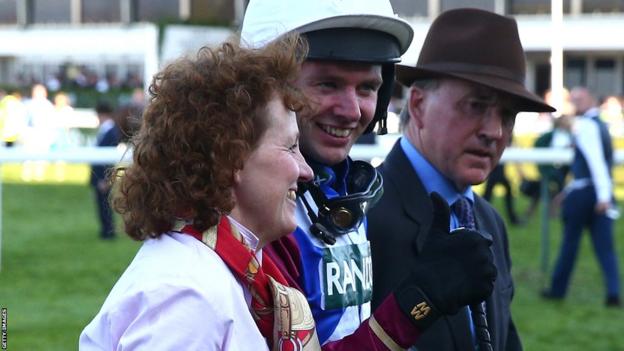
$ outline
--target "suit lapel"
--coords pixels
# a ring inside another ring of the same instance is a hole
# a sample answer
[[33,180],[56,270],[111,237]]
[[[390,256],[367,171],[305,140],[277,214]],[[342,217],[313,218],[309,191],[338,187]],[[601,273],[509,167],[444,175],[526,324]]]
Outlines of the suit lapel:
[[[415,170],[400,146],[400,141],[397,141],[381,166],[380,169],[384,177],[384,186],[391,186],[395,188],[401,202],[405,215],[418,224],[418,228],[416,240],[419,251],[421,251],[427,236],[432,220],[432,205],[427,192],[423,184]],[[467,312],[463,309],[454,316],[444,317],[435,324],[437,328],[441,328],[443,322],[450,330],[450,334],[454,337],[454,342],[459,350],[470,350],[473,348]],[[432,331],[431,335],[435,335]],[[437,343],[433,340],[433,344]]]
[[[386,186],[391,186],[395,188],[400,199],[404,212],[409,218],[417,223],[420,230],[417,235],[417,245],[420,252],[431,223],[432,206],[427,192],[400,145],[400,140],[397,141],[383,163],[380,167]],[[420,200],[425,198],[425,202]]]

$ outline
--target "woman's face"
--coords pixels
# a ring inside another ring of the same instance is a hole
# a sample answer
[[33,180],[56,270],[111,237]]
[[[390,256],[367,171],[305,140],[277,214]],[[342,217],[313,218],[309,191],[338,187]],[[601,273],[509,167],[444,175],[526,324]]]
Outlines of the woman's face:
[[305,161],[299,150],[298,143],[299,133],[294,112],[286,109],[280,97],[276,96],[267,104],[266,111],[267,128],[256,147],[245,162],[243,169],[237,172],[234,193],[236,204],[231,213],[234,218],[254,233],[260,240],[259,247],[293,231],[296,227],[295,215],[297,182],[311,180],[313,175],[312,171]]

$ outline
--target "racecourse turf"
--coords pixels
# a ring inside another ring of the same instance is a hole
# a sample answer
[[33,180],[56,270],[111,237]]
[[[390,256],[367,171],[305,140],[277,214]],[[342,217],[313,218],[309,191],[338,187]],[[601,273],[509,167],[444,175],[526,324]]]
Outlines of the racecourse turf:
[[[0,273],[0,307],[7,309],[7,350],[75,350],[81,330],[97,312],[110,289],[134,255],[140,244],[122,235],[116,241],[103,241],[98,238],[94,204],[90,188],[84,184],[41,184],[10,182],[2,184],[2,269]],[[513,308],[514,318],[526,350],[583,350],[624,350],[624,309],[607,309],[603,306],[604,290],[601,276],[587,236],[585,236],[568,297],[565,301],[557,303],[542,300],[538,295],[546,280],[541,267],[541,237],[539,216],[535,216],[524,227],[509,227],[509,234],[516,290]],[[553,218],[550,228],[550,268],[555,257],[561,235],[558,219]],[[624,252],[623,226],[621,218],[616,224],[616,241],[621,263]],[[502,208],[502,198],[494,198],[494,205]],[[519,199],[519,208],[526,206],[526,201]]]

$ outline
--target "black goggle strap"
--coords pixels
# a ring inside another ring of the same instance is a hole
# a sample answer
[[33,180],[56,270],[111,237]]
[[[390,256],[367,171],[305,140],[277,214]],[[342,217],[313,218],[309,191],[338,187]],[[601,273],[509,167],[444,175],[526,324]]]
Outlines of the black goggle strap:
[[[357,215],[351,210],[354,206],[359,209],[359,201],[354,203],[351,196],[340,196],[328,199],[320,187],[317,182],[307,184],[309,191],[318,207],[318,211],[317,221],[325,230],[329,230],[332,236],[340,236],[354,230],[354,224],[360,223],[353,220]],[[356,210],[355,213],[360,212]]]
[[356,230],[363,220],[364,214],[362,206],[363,201],[361,196],[349,196],[345,197],[342,197],[331,199],[326,205],[328,215],[330,223],[333,225],[340,234],[344,234],[350,231]]
[[325,207],[330,218],[330,223],[337,228],[339,232],[347,232],[357,229],[364,219],[369,209],[377,203],[383,193],[382,178],[377,175],[374,181],[364,192],[360,192],[344,196],[333,198],[327,201]]
[[[368,163],[361,161],[353,161],[347,182],[349,194],[328,199],[320,187],[320,179],[306,183],[300,183],[298,187],[298,195],[302,200],[312,224],[310,228],[310,232],[329,245],[334,244],[337,236],[343,235],[357,229],[364,219],[366,213],[379,199],[383,193],[383,180],[379,173]],[[305,196],[305,192],[309,192],[318,208],[318,216],[312,208]]]
[[381,197],[383,193],[383,179],[381,175],[373,166],[366,162],[362,161],[354,161],[352,165],[347,187],[348,187],[350,195],[349,194],[346,198],[350,200],[356,200],[359,202],[366,202],[367,204],[362,209],[365,215],[368,209],[375,205]]
[[[316,230],[330,231],[327,234],[334,237],[342,235],[355,230],[361,224],[368,209],[372,203],[376,202],[377,197],[372,192],[360,193],[328,199],[322,193],[316,186],[312,185],[309,189],[310,194],[314,200],[318,207],[318,214],[313,210],[305,197],[301,197],[306,207],[310,220],[317,226]],[[375,190],[376,194],[379,191]]]
[[374,185],[378,174],[376,170],[368,163],[363,161],[354,161],[350,167],[349,174],[347,178],[347,190],[348,194],[365,194],[370,193],[371,189]]
[[[319,190],[318,186],[312,183],[299,183],[298,188],[298,196],[302,201],[306,209],[308,216],[311,220],[312,224],[309,229],[311,233],[327,244],[331,245],[335,244],[336,240],[335,236],[324,226],[320,223],[320,219],[315,213],[308,201],[304,193],[309,190],[316,202],[317,196],[316,198],[315,193]],[[326,198],[321,190],[321,195],[326,201]],[[324,202],[319,205],[324,206]]]

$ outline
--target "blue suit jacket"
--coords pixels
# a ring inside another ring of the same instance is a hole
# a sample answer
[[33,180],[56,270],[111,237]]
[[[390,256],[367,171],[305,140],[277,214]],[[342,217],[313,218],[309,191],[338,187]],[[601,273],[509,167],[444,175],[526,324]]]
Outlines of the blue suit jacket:
[[[115,125],[103,134],[99,139],[96,145],[100,147],[112,146],[116,146],[119,144],[121,137],[121,132],[119,128]],[[95,187],[99,181],[106,178],[106,171],[115,165],[109,164],[107,165],[93,165],[91,171],[90,184]]]

